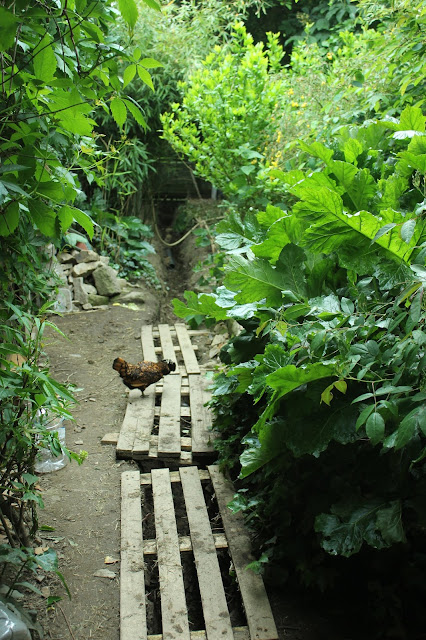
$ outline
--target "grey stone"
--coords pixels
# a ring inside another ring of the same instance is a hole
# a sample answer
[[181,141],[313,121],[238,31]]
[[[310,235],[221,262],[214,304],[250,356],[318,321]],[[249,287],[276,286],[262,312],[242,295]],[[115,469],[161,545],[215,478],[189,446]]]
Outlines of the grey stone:
[[84,288],[83,279],[80,275],[80,277],[75,277],[73,281],[74,295],[74,301],[83,305],[88,303],[88,294]]
[[121,293],[121,286],[116,271],[111,267],[102,263],[101,262],[97,269],[93,273],[94,282],[99,295],[107,296],[109,297]]
[[144,304],[146,299],[146,294],[145,290],[134,289],[128,292],[124,293],[114,297],[114,302],[122,303],[124,304],[133,303],[140,304]]
[[88,294],[97,294],[97,290],[96,287],[90,284],[83,283],[83,287],[84,291]]
[[60,279],[66,286],[67,283],[67,274],[64,269],[62,265],[55,259],[52,262],[52,269]]
[[100,258],[99,258],[101,262],[107,265],[109,264],[110,258],[109,256],[100,256]]
[[99,261],[100,257],[98,253],[97,253],[92,250],[81,250],[76,257],[77,264],[78,263],[83,263]]
[[88,302],[84,304],[83,303],[82,308],[84,310],[91,310],[93,307],[91,303],[89,302]]
[[88,294],[88,300],[91,305],[94,306],[108,305],[109,301],[109,297],[101,295],[95,294]]
[[72,272],[72,275],[76,277],[84,276],[95,271],[101,263],[98,261],[93,262],[81,263],[74,265]]
[[68,313],[73,311],[72,297],[70,289],[64,287],[60,287],[58,291],[56,300],[53,306],[53,310],[57,312],[64,313]]
[[60,263],[62,264],[66,263],[75,262],[75,258],[74,257],[71,253],[67,252],[62,252],[57,254],[57,258]]

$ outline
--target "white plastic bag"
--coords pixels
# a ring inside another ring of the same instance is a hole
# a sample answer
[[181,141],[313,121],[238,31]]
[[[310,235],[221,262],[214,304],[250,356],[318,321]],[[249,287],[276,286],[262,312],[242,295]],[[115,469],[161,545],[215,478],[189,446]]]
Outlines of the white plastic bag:
[[7,605],[0,603],[0,640],[31,640],[31,636],[27,625],[16,616]]
[[65,434],[65,421],[63,417],[55,416],[50,419],[45,409],[41,409],[37,414],[37,419],[43,422],[46,429],[51,432],[57,432],[62,451],[61,455],[57,456],[53,455],[50,449],[40,446],[36,455],[35,468],[35,473],[47,473],[61,469],[67,464],[68,458],[62,449],[66,447]]

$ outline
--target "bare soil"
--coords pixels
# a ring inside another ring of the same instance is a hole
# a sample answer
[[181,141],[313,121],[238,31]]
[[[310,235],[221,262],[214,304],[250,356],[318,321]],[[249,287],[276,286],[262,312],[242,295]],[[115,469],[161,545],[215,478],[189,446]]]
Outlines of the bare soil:
[[[54,531],[42,532],[41,544],[57,551],[62,572],[72,595],[69,600],[59,580],[46,578],[42,584],[47,587],[46,594],[63,596],[62,601],[48,609],[40,609],[38,618],[45,630],[45,636],[53,640],[119,640],[120,492],[120,478],[123,471],[134,467],[135,463],[116,460],[114,446],[101,444],[101,439],[106,433],[119,431],[126,405],[126,390],[111,365],[115,357],[120,356],[132,362],[141,358],[140,329],[142,325],[173,321],[174,317],[169,300],[176,295],[180,295],[190,274],[189,263],[194,262],[193,245],[189,244],[173,270],[163,271],[163,291],[151,292],[144,307],[138,311],[119,306],[112,306],[107,309],[66,315],[53,319],[67,339],[53,332],[48,333],[45,346],[53,375],[61,382],[69,382],[77,386],[76,397],[79,403],[72,411],[75,421],[66,424],[66,441],[69,449],[88,451],[88,459],[80,466],[73,462],[61,470],[40,476],[45,509],[40,512],[40,524],[53,527]],[[279,591],[271,591],[271,600],[281,638],[288,640],[319,640],[333,637],[324,618],[308,610],[301,602]],[[98,572],[107,569],[110,577],[99,577]]]

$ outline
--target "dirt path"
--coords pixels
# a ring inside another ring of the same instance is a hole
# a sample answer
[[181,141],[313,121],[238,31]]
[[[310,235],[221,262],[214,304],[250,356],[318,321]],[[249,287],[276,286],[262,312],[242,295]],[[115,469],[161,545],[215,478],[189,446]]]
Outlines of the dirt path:
[[[126,405],[126,391],[118,376],[112,369],[112,360],[119,355],[132,362],[141,358],[140,331],[142,325],[173,321],[174,317],[169,300],[182,292],[189,271],[186,260],[167,274],[168,282],[163,288],[163,293],[150,297],[151,303],[138,312],[119,306],[111,306],[108,310],[72,314],[53,319],[68,340],[53,332],[48,333],[45,345],[54,377],[61,382],[69,382],[77,386],[76,396],[79,402],[72,412],[76,421],[66,425],[66,440],[69,448],[78,451],[82,449],[88,452],[88,459],[79,467],[75,462],[58,471],[40,476],[46,508],[40,512],[40,524],[55,528],[43,535],[42,545],[51,547],[57,551],[62,572],[73,597],[70,601],[58,579],[44,579],[43,585],[49,587],[51,595],[63,595],[63,600],[52,608],[41,612],[38,617],[45,630],[46,637],[51,640],[119,640],[120,492],[120,479],[123,471],[132,468],[134,463],[115,460],[115,447],[101,445],[101,439],[106,433],[119,431]],[[271,601],[281,638],[288,640],[333,640],[324,617],[307,611],[306,605],[277,591],[270,591]],[[109,577],[100,577],[95,574],[106,571]]]
[[[46,507],[40,514],[40,523],[56,528],[43,541],[44,546],[51,546],[58,552],[61,570],[72,594],[71,602],[65,595],[59,606],[47,613],[48,637],[57,640],[73,638],[67,626],[66,617],[72,629],[75,640],[97,639],[101,640],[119,640],[119,563],[105,564],[106,556],[119,561],[120,537],[120,475],[130,464],[116,460],[114,447],[101,445],[101,438],[108,432],[118,431],[123,418],[126,402],[125,388],[111,366],[113,359],[118,355],[130,360],[140,356],[140,328],[143,323],[151,323],[157,314],[155,308],[137,312],[121,307],[112,307],[105,311],[75,314],[56,319],[57,326],[69,337],[69,342],[58,335],[50,335],[46,346],[54,376],[62,382],[70,382],[81,389],[75,394],[80,403],[73,411],[76,423],[68,423],[66,429],[67,444],[70,449],[87,451],[89,455],[83,465],[69,464],[62,470],[42,476],[41,483]],[[106,569],[117,574],[115,578],[95,577],[94,573]],[[52,593],[63,592],[63,587],[52,587]]]

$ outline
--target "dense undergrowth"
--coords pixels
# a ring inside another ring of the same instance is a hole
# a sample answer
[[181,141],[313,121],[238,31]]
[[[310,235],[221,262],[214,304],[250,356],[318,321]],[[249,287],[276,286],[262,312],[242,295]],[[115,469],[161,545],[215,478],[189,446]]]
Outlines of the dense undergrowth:
[[[424,593],[419,584],[423,572],[426,411],[425,259],[426,255],[425,190],[426,132],[423,111],[425,76],[424,51],[425,5],[400,3],[382,11],[374,29],[366,22],[360,32],[335,33],[326,52],[316,43],[301,43],[293,52],[293,66],[280,71],[268,61],[270,50],[258,47],[238,24],[232,46],[219,48],[204,62],[206,76],[196,73],[183,85],[184,100],[163,117],[166,138],[182,153],[189,155],[198,171],[220,186],[229,201],[229,216],[216,227],[216,241],[226,260],[220,285],[213,294],[185,293],[186,302],[175,300],[175,312],[194,324],[237,320],[242,330],[221,349],[222,371],[215,378],[212,399],[221,465],[240,483],[231,507],[244,512],[258,542],[258,558],[252,566],[274,581],[290,581],[353,598],[348,582],[365,598],[371,637],[421,638],[418,616],[414,614]],[[262,72],[262,106],[252,109],[253,77]],[[272,140],[265,122],[273,117],[268,89],[275,92],[276,126]],[[232,92],[238,80],[247,90],[238,109]],[[364,14],[368,19],[374,4],[363,3]],[[262,131],[266,139],[251,138],[249,131]]]

